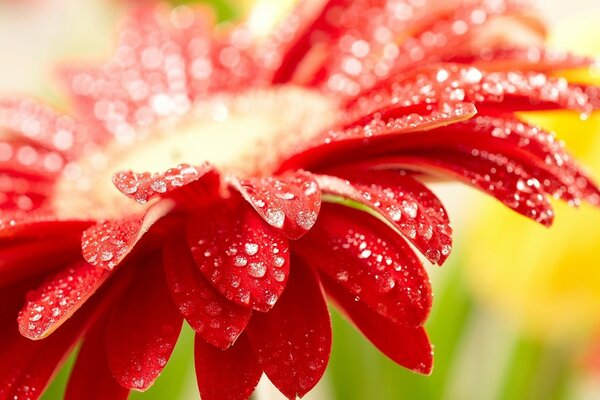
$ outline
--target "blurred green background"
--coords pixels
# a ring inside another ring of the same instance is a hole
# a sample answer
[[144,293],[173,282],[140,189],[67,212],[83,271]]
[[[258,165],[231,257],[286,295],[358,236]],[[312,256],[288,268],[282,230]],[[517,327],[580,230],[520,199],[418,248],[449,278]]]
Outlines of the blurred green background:
[[[435,367],[431,377],[423,377],[406,371],[386,359],[332,309],[334,328],[333,354],[325,379],[305,398],[327,400],[391,399],[506,400],[513,399],[600,400],[600,352],[596,354],[600,341],[600,211],[586,207],[579,210],[558,206],[556,227],[549,230],[526,221],[472,190],[454,185],[441,185],[434,188],[446,203],[453,218],[456,234],[453,255],[442,268],[429,267],[434,287],[434,309],[427,325],[435,351]],[[53,64],[71,59],[102,58],[110,49],[118,21],[126,2],[103,0],[32,0],[21,2],[0,2],[0,54],[4,55],[0,68],[0,92],[23,92],[61,102],[60,92],[51,77]],[[571,1],[553,0],[540,5],[551,24],[550,40],[553,45],[589,54],[600,54],[597,20],[600,15],[598,0]],[[592,176],[600,179],[600,120],[596,115],[584,122],[566,113],[540,113],[522,117],[555,130],[593,170]],[[193,331],[186,326],[174,353],[163,374],[149,391],[132,394],[131,399],[198,399],[192,360]],[[220,22],[242,19],[256,6],[262,11],[265,25],[288,6],[289,0],[206,0],[193,2],[213,7]],[[71,359],[45,393],[44,399],[60,399],[72,363]],[[264,380],[255,395],[256,400],[273,400],[283,398]],[[570,77],[600,82],[598,70],[590,70]]]

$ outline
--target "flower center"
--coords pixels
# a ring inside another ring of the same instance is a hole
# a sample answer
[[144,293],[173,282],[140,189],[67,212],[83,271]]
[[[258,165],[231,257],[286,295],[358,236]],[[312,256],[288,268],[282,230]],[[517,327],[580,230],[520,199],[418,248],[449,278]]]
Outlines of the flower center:
[[131,211],[135,206],[112,185],[111,176],[116,172],[126,170],[137,172],[162,172],[183,163],[198,165],[206,161],[211,163],[223,174],[234,174],[240,177],[262,176],[271,174],[298,143],[307,141],[333,124],[338,117],[338,106],[333,100],[317,92],[292,86],[282,86],[275,88],[250,91],[234,95],[222,94],[193,106],[189,112],[176,120],[164,120],[151,126],[146,132],[137,134],[132,142],[125,144],[115,140],[93,154],[87,155],[66,169],[56,186],[54,205],[57,213],[64,217],[79,217],[83,216],[107,218],[121,215],[122,205]]

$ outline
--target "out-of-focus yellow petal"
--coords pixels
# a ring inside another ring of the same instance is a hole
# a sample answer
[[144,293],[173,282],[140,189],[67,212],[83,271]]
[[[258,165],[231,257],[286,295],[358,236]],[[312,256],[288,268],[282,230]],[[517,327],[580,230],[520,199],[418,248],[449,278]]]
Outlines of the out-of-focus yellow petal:
[[[472,223],[465,239],[467,255],[467,275],[474,292],[484,302],[531,334],[547,339],[571,340],[588,335],[600,324],[600,210],[586,205],[577,210],[555,201],[556,217],[554,226],[548,229],[533,224],[525,218],[501,208],[491,200],[482,204],[477,220]],[[594,114],[585,122],[572,112],[542,112],[522,114],[520,118],[557,132],[577,158],[592,171],[591,176],[600,179],[600,113]],[[597,18],[583,17],[575,23],[562,24],[550,36],[553,45],[583,54],[600,54],[600,42],[596,39],[600,34]],[[565,75],[569,80],[600,84],[600,70],[593,69],[569,72]]]

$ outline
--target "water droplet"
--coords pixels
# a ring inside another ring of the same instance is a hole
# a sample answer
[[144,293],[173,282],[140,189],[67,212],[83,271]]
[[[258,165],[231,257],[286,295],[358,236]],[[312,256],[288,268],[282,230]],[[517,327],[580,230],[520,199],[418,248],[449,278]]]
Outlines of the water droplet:
[[245,246],[245,250],[246,254],[251,255],[249,256],[255,255],[258,251],[258,245],[254,243],[246,243]]

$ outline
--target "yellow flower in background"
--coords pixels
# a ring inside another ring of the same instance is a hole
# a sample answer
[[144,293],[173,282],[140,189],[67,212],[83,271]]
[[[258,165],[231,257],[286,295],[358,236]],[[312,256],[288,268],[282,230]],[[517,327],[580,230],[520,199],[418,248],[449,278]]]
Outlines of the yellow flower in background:
[[[488,200],[477,212],[465,238],[468,270],[466,276],[478,298],[531,335],[548,340],[575,340],[582,339],[593,333],[600,325],[600,210],[584,205],[576,209],[554,202],[557,217],[551,230],[532,224],[521,216],[496,207]],[[600,170],[600,115],[595,114],[583,122],[575,113],[553,112],[522,114],[521,118],[547,129],[552,128],[567,144],[576,157],[593,171]],[[579,16],[576,23],[561,24],[551,34],[550,40],[556,47],[565,48],[584,54],[600,55],[600,43],[596,39],[600,31],[595,19]],[[600,84],[600,70],[591,69],[568,78]],[[596,182],[600,181],[600,176],[595,174]]]

